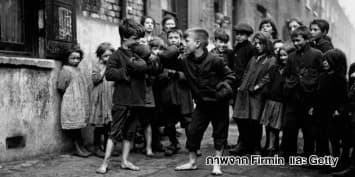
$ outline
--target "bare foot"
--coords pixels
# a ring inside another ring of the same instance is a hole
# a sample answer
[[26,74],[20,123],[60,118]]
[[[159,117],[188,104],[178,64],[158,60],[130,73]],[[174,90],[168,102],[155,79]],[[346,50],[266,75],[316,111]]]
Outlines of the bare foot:
[[96,168],[96,173],[101,174],[106,174],[108,170],[108,165],[106,164],[102,164],[97,170]]
[[124,169],[126,169],[135,171],[139,171],[141,169],[130,162],[123,163],[122,161],[121,165],[121,168]]
[[188,162],[188,163],[178,166],[174,169],[177,171],[183,171],[192,170],[196,170],[197,168],[196,164],[194,163]]
[[221,170],[221,166],[219,165],[214,165],[213,167],[212,174],[218,176],[222,175],[223,174]]
[[147,149],[146,152],[146,156],[150,157],[154,156],[154,154],[152,150],[153,149]]

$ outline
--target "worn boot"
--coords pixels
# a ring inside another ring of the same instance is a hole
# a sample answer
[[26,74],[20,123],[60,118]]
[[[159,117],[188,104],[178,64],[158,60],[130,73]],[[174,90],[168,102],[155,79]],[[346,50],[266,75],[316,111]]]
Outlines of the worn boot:
[[105,152],[103,150],[100,146],[96,146],[95,145],[94,150],[93,152],[95,156],[102,158],[105,156]]
[[91,155],[91,153],[86,150],[78,141],[74,141],[74,144],[75,150],[74,154],[81,157],[87,157]]

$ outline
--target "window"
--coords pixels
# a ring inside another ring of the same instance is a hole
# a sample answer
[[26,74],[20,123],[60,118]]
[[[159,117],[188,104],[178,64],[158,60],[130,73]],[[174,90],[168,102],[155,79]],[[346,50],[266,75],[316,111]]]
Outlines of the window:
[[24,28],[23,19],[24,15],[23,2],[22,0],[4,0],[0,1],[0,49],[5,50],[23,50],[25,41],[24,38]]
[[214,0],[214,12],[217,13],[219,12],[223,14],[224,12],[224,4],[225,4],[224,0]]
[[0,53],[7,55],[19,55],[38,56],[38,37],[39,33],[38,24],[38,15],[40,0],[24,1],[26,0],[1,0],[0,3]]
[[65,49],[76,43],[76,38],[75,3],[71,0],[55,0],[51,1],[46,1],[46,11],[47,15],[46,28],[46,45],[45,47],[46,57],[58,59],[62,59],[61,52]]

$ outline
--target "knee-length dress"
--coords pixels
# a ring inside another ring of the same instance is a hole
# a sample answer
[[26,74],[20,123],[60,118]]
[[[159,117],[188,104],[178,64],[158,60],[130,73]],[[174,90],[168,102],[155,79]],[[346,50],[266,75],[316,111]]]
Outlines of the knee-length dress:
[[266,96],[266,101],[264,109],[261,118],[260,123],[266,126],[273,127],[271,128],[277,129],[281,129],[282,124],[283,120],[286,98],[286,95],[284,90],[285,76],[283,73],[284,67],[280,65],[276,65],[276,66],[272,68],[269,74],[270,76],[270,81],[267,86],[266,89],[265,98]]
[[93,69],[92,76],[92,81],[94,85],[94,87],[91,94],[91,111],[89,123],[97,127],[103,127],[104,125],[108,125],[112,120],[112,116],[111,112],[112,106],[112,100],[114,88],[114,82],[112,81],[107,81],[102,72],[103,69],[100,68],[98,63]]
[[63,93],[63,97],[61,105],[60,116],[61,125],[62,129],[78,129],[86,127],[88,120],[90,112],[89,92],[89,88],[85,77],[78,67],[69,66],[65,64],[59,74],[57,82],[57,89]]

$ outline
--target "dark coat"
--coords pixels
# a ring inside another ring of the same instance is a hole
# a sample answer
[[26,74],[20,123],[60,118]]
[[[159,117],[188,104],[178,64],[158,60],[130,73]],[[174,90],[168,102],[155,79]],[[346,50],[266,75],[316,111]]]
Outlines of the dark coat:
[[[158,76],[155,85],[155,90],[157,101],[158,106],[163,109],[165,108],[163,107],[180,106],[180,114],[187,114],[192,113],[193,109],[193,104],[191,91],[189,87],[179,60],[178,61],[179,51],[169,46],[160,56],[160,60],[164,69],[162,73]],[[175,52],[177,54],[171,54]]]
[[231,70],[234,66],[233,61],[234,55],[234,51],[230,49],[225,49],[225,51],[224,52],[220,52],[217,48],[215,48],[210,51],[210,52],[217,55],[222,58],[224,59],[224,61]]
[[234,48],[234,55],[233,59],[229,61],[229,65],[233,72],[235,72],[236,76],[236,88],[239,87],[242,82],[242,78],[248,64],[250,60],[253,56],[257,54],[257,52],[255,48],[248,39],[246,41],[237,44]]
[[278,65],[274,65],[270,70],[269,74],[270,78],[270,82],[267,85],[265,91],[265,98],[267,99],[276,101],[284,103],[286,99],[286,96],[284,90],[285,78],[286,80],[284,73],[284,66]]
[[[272,66],[275,65],[276,59],[272,56],[260,55],[262,56],[255,56],[250,60],[245,72],[242,83],[239,88],[236,99],[233,118],[234,117],[241,119],[246,119],[259,120],[264,106],[263,90],[265,85],[270,81],[269,72]],[[255,92],[254,87],[258,85],[259,89]]]
[[289,55],[288,61],[285,68],[285,74],[286,80],[285,85],[285,89],[287,96],[287,101],[285,111],[285,115],[283,125],[285,127],[296,127],[300,126],[306,117],[308,111],[314,104],[315,94],[317,90],[319,78],[322,71],[322,54],[319,50],[311,48],[309,45],[306,45],[303,50],[294,52]]
[[193,97],[197,104],[203,104],[216,103],[223,102],[228,104],[229,99],[220,100],[217,95],[218,93],[217,89],[217,85],[223,82],[231,86],[235,80],[235,75],[231,70],[225,63],[222,58],[209,52],[205,49],[203,54],[201,57],[197,58],[192,54],[182,59],[181,62],[186,77],[192,92]]
[[312,47],[319,50],[323,53],[327,52],[327,51],[332,49],[334,48],[330,38],[327,35],[326,37],[322,37],[316,40],[311,42],[311,47]]
[[314,109],[315,113],[315,117],[317,117],[319,122],[320,121],[330,121],[330,119],[335,110],[336,110],[340,113],[344,113],[345,109],[345,104],[347,100],[347,82],[345,76],[337,73],[322,73],[319,80],[319,85],[318,90],[316,94],[315,108]]
[[[108,81],[115,81],[114,87],[115,87],[113,95],[113,104],[129,106],[144,106],[147,102],[146,98],[147,84],[147,74],[153,72],[147,67],[142,72],[138,73],[131,71],[128,67],[131,61],[129,60],[133,57],[139,57],[128,49],[120,48],[113,53],[108,61],[105,76]],[[142,62],[145,63],[145,66],[149,66],[146,61],[143,60]]]

